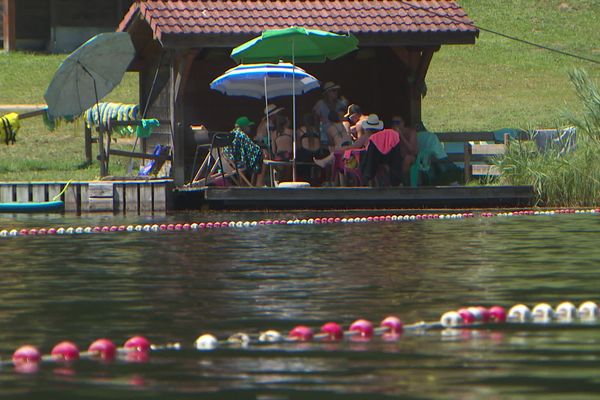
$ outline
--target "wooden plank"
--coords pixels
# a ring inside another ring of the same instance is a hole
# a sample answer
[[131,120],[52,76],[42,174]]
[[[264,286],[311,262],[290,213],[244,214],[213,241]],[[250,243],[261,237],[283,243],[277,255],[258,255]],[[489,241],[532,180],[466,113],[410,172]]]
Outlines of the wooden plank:
[[495,133],[490,131],[483,131],[479,132],[440,132],[436,134],[441,142],[460,142],[477,141],[481,141],[496,142]]
[[[59,184],[46,184],[47,188],[48,198],[49,201],[53,200],[62,190],[64,186],[65,185]],[[59,200],[61,199],[56,199]]]
[[89,197],[108,197],[112,198],[114,194],[114,188],[112,182],[89,182],[88,191]]
[[65,192],[64,196],[65,196],[64,200],[65,204],[65,211],[74,212],[78,212],[81,210],[81,206],[79,202],[80,201],[79,194],[80,196],[79,184],[71,184]]
[[0,202],[11,203],[9,202],[14,202],[14,196],[13,198],[14,189],[14,185],[10,184],[2,184],[0,187]]
[[16,186],[16,201],[19,202],[30,202],[30,185],[28,184],[19,184],[17,185]]
[[124,185],[122,184],[115,184],[114,187],[114,195],[113,197],[114,211],[124,211],[124,206],[125,192]]
[[133,152],[120,150],[116,149],[110,149],[109,154],[113,155],[129,157],[146,159],[161,160],[167,160],[171,161],[172,157],[169,155],[156,155],[148,153]]
[[152,211],[152,186],[148,184],[144,184],[142,183],[139,188],[140,211]]
[[79,194],[79,207],[78,211],[84,210],[88,209],[89,196],[88,191],[88,183],[84,182],[82,182],[78,184],[79,188],[78,192]]
[[139,186],[136,184],[126,184],[125,187],[125,208],[127,212],[139,212],[139,194],[138,190]]
[[31,188],[32,190],[32,201],[35,202],[42,202],[47,201],[46,190],[46,185],[42,184],[33,184]]
[[114,209],[113,198],[103,197],[90,197],[88,203],[88,211],[93,212],[112,212]]
[[474,145],[470,145],[471,149],[471,155],[499,155],[504,154],[506,149],[504,144],[485,144],[481,145],[477,144],[472,144]]
[[153,211],[166,211],[167,184],[152,184],[153,196]]
[[3,44],[4,50],[8,52],[16,50],[16,0],[3,0]]
[[474,164],[476,165],[472,165],[471,172],[472,176],[488,176],[486,175],[494,176],[498,176],[501,174],[500,171],[497,166],[493,165],[479,164]]

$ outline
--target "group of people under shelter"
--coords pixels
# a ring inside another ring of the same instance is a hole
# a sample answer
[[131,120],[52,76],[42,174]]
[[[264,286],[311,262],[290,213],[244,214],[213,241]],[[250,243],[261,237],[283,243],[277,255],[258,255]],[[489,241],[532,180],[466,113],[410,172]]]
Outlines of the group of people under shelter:
[[[254,186],[263,186],[267,183],[275,186],[277,182],[292,181],[293,135],[296,134],[296,180],[308,182],[313,186],[411,186],[410,171],[418,156],[419,148],[416,129],[406,125],[401,115],[394,115],[387,129],[376,113],[365,114],[359,105],[349,103],[340,93],[340,86],[332,82],[326,82],[322,87],[322,98],[318,100],[310,112],[303,115],[295,133],[285,109],[274,104],[268,104],[264,111],[264,115],[257,125],[246,116],[237,117],[232,133],[234,137],[232,144],[224,151],[241,169],[252,177]],[[438,141],[436,145],[441,148],[437,158],[444,158],[442,145]],[[274,173],[269,173],[269,167],[274,167]]]

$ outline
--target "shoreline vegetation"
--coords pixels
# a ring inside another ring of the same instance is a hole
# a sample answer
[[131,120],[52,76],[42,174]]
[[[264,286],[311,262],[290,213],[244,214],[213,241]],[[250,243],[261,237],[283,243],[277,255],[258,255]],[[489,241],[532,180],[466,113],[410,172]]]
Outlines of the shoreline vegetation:
[[[600,78],[600,65],[540,49],[482,30],[475,45],[446,45],[434,55],[427,77],[428,94],[423,100],[423,123],[431,132],[493,130],[509,127],[527,130],[562,127],[589,119],[589,110],[582,106],[581,95],[587,93],[568,76],[575,71],[586,71],[585,85],[591,85]],[[458,0],[478,26],[589,58],[600,60],[600,32],[597,28],[600,12],[596,0],[561,1],[555,0],[508,0],[500,3],[490,0]],[[22,121],[15,145],[0,146],[0,181],[92,180],[99,176],[98,163],[86,164],[84,154],[83,121],[60,125],[50,133],[39,116]],[[496,184],[532,184],[538,194],[540,205],[553,206],[598,205],[600,170],[596,175],[593,165],[600,141],[597,125],[583,129],[577,125],[577,149],[572,156],[579,159],[564,157],[542,161],[525,152],[519,155],[513,145],[503,161],[497,161],[504,174]],[[65,54],[55,55],[19,52],[0,53],[0,104],[42,104],[45,90]],[[136,73],[127,73],[123,81],[104,101],[138,103],[138,78]],[[112,157],[110,175],[125,175],[130,160],[123,157]],[[129,138],[119,138],[111,147],[131,150],[133,141]],[[550,178],[551,172],[561,175],[560,179]],[[542,168],[536,173],[530,172],[535,168]]]

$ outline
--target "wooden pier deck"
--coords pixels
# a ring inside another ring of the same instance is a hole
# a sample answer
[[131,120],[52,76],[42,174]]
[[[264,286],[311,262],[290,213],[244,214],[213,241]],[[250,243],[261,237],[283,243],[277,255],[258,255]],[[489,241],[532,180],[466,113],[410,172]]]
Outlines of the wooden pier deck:
[[512,207],[524,207],[533,206],[534,194],[532,186],[445,186],[443,187],[372,188],[364,187],[315,188],[264,188],[230,187],[176,188],[173,193],[175,207],[183,209],[357,209],[382,208],[481,208]]
[[[60,198],[65,204],[64,211],[76,213],[97,212],[129,213],[139,214],[153,212],[166,212],[170,207],[172,184],[172,180],[168,179],[159,180],[101,181],[93,181],[71,182]],[[16,203],[45,202],[50,201],[62,191],[67,182],[0,182],[0,203]]]

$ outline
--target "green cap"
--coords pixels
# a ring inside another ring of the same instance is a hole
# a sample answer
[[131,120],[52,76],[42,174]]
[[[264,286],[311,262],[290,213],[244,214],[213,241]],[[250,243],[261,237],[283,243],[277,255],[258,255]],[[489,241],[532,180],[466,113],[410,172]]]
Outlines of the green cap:
[[253,122],[245,116],[241,116],[235,121],[235,125],[241,128],[243,128],[249,126],[254,125],[254,122]]

